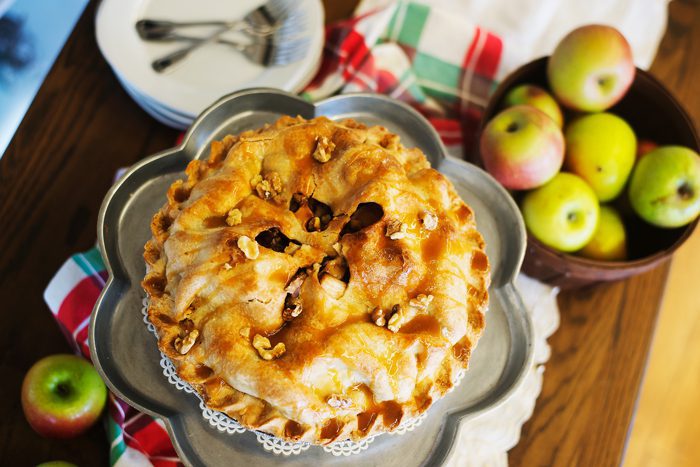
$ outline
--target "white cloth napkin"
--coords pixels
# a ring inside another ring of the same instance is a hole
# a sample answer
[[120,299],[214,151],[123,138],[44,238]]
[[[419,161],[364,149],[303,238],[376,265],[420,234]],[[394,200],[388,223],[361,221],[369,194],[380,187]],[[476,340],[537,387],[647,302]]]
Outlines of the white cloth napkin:
[[522,425],[532,416],[536,400],[541,391],[545,363],[550,358],[550,349],[547,343],[547,338],[556,331],[559,325],[559,312],[556,299],[558,290],[521,274],[517,280],[516,285],[530,314],[533,326],[534,338],[534,362],[520,386],[503,404],[461,424],[455,445],[455,450],[446,465],[451,467],[462,466],[507,466],[507,452],[519,442]]
[[[620,30],[631,45],[636,65],[643,69],[650,67],[666,28],[668,0],[411,0],[417,2],[447,10],[497,34],[504,42],[504,55],[500,73],[504,75],[526,62],[551,53],[559,41],[569,32],[579,26],[594,23],[611,25]],[[357,10],[361,13],[390,3],[394,0],[364,0]]]

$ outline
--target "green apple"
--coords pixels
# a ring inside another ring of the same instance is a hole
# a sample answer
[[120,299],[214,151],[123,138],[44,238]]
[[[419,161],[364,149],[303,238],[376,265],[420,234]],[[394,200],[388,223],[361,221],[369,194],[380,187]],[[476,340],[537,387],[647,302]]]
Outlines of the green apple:
[[590,241],[594,234],[598,222],[599,212],[599,204],[595,194],[589,185],[580,177],[571,173],[561,172],[546,184],[526,194],[522,202],[522,211],[526,226],[531,234],[541,242],[560,251],[569,252],[578,250]]
[[635,162],[636,154],[636,138],[633,130],[623,119],[610,113],[597,113],[583,116],[576,119],[567,126],[565,133],[566,148],[565,165],[567,169],[580,176],[590,184],[601,202],[606,202],[616,198],[623,189]]
[[561,110],[555,99],[549,93],[539,86],[528,84],[522,84],[511,89],[504,98],[504,106],[509,107],[517,105],[530,105],[540,110],[554,120],[558,127],[562,128],[563,122],[563,118]]
[[631,176],[629,187],[629,199],[634,211],[646,221],[658,227],[671,228],[679,227],[691,223],[700,213],[700,156],[694,151],[688,148],[679,146],[662,146],[650,152],[639,160]]
[[107,396],[106,387],[94,367],[85,359],[77,356],[60,354],[43,358],[34,364],[24,378],[21,395],[22,406],[26,419],[36,432],[46,437],[67,438],[75,436],[85,431],[97,421],[105,405]]
[[552,119],[536,108],[524,105],[518,105],[504,110],[494,117],[487,125],[481,135],[480,144],[481,157],[485,167],[504,187],[514,190],[522,190],[534,188],[543,184],[552,178],[561,168],[564,155],[564,139],[561,131]]
[[630,45],[619,31],[609,26],[599,25],[589,25],[575,29],[562,39],[548,60],[547,73],[550,86],[555,96],[561,104],[572,109],[588,112],[596,112],[608,109],[622,98],[633,82],[636,70],[633,61]]
[[613,261],[626,259],[627,255],[627,244],[625,227],[620,215],[613,207],[604,205],[600,207],[598,224],[592,238],[578,253],[581,256],[593,259]]

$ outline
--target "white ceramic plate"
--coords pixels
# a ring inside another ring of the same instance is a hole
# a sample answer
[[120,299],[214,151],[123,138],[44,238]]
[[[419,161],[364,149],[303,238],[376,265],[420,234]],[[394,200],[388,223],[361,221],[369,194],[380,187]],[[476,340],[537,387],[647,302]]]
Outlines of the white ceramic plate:
[[149,114],[162,123],[177,129],[184,129],[188,128],[196,117],[177,112],[142,94],[127,82],[120,74],[113,70],[119,82],[132,99]]
[[115,72],[116,77],[126,92],[144,111],[157,120],[162,123],[173,128],[183,130],[189,127],[192,122],[192,118],[179,115],[173,113],[151,101],[147,97],[142,95],[136,90],[131,87],[119,74]]
[[[171,70],[162,74],[156,73],[150,65],[153,60],[179,48],[183,44],[146,42],[139,38],[134,26],[137,21],[145,17],[181,21],[214,19],[221,20],[240,18],[264,2],[263,0],[197,0],[103,0],[99,7],[96,18],[96,37],[102,54],[123,82],[128,84],[132,90],[177,114],[196,116],[218,98],[233,91],[251,87],[272,87],[295,93],[301,91],[310,81],[319,67],[324,38],[324,15],[321,0],[298,0],[297,8],[305,9],[309,49],[302,60],[280,67],[265,67],[254,64],[227,45],[211,44],[201,48]],[[211,30],[191,29],[192,34],[201,34]]]

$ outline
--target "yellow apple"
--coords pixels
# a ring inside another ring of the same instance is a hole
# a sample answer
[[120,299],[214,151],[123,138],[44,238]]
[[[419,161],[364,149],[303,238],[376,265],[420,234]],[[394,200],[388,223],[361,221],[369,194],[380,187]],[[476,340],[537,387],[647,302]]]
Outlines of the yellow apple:
[[570,173],[560,172],[544,185],[527,193],[523,199],[521,208],[528,231],[537,239],[544,244],[561,251],[570,252],[578,250],[591,240],[598,222],[599,212],[599,204],[595,194],[589,185],[580,177]]
[[586,115],[576,119],[567,126],[565,133],[566,150],[565,155],[565,167],[572,172],[582,177],[592,188],[601,202],[607,202],[617,197],[623,189],[635,163],[636,155],[636,138],[633,130],[622,118],[610,113],[597,113]]
[[625,228],[621,216],[613,207],[604,205],[600,207],[599,219],[597,227],[592,238],[579,252],[581,256],[593,259],[614,261],[615,260],[625,260],[627,257],[627,241]]
[[528,105],[536,108],[552,118],[560,129],[563,124],[563,116],[560,108],[555,99],[545,90],[539,86],[528,84],[522,84],[511,89],[504,98],[504,105],[507,107],[518,105]]

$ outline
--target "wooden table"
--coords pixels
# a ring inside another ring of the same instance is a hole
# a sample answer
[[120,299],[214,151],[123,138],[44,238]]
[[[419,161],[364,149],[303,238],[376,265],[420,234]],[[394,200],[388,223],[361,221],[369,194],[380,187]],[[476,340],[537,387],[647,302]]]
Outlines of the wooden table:
[[[49,74],[0,163],[0,217],[5,227],[0,230],[0,292],[3,322],[0,328],[0,372],[4,379],[0,409],[0,460],[25,465],[53,459],[65,459],[81,465],[107,465],[108,443],[102,426],[97,426],[79,438],[63,441],[43,439],[33,432],[25,420],[20,405],[20,387],[25,372],[40,356],[70,351],[41,297],[48,281],[70,254],[94,246],[97,211],[117,169],[172,145],[178,134],[152,120],[127,96],[100,55],[94,39],[94,3],[88,7]],[[669,268],[665,266],[627,281],[561,294],[561,328],[551,339],[552,357],[546,368],[543,391],[531,420],[525,425],[520,444],[509,453],[513,465],[573,465],[592,466],[620,464]],[[700,81],[700,44],[700,4],[696,2],[672,2],[668,30],[652,70],[686,106],[696,121],[700,115],[700,98],[695,83]],[[353,1],[330,3],[330,17],[342,17],[352,10]]]

